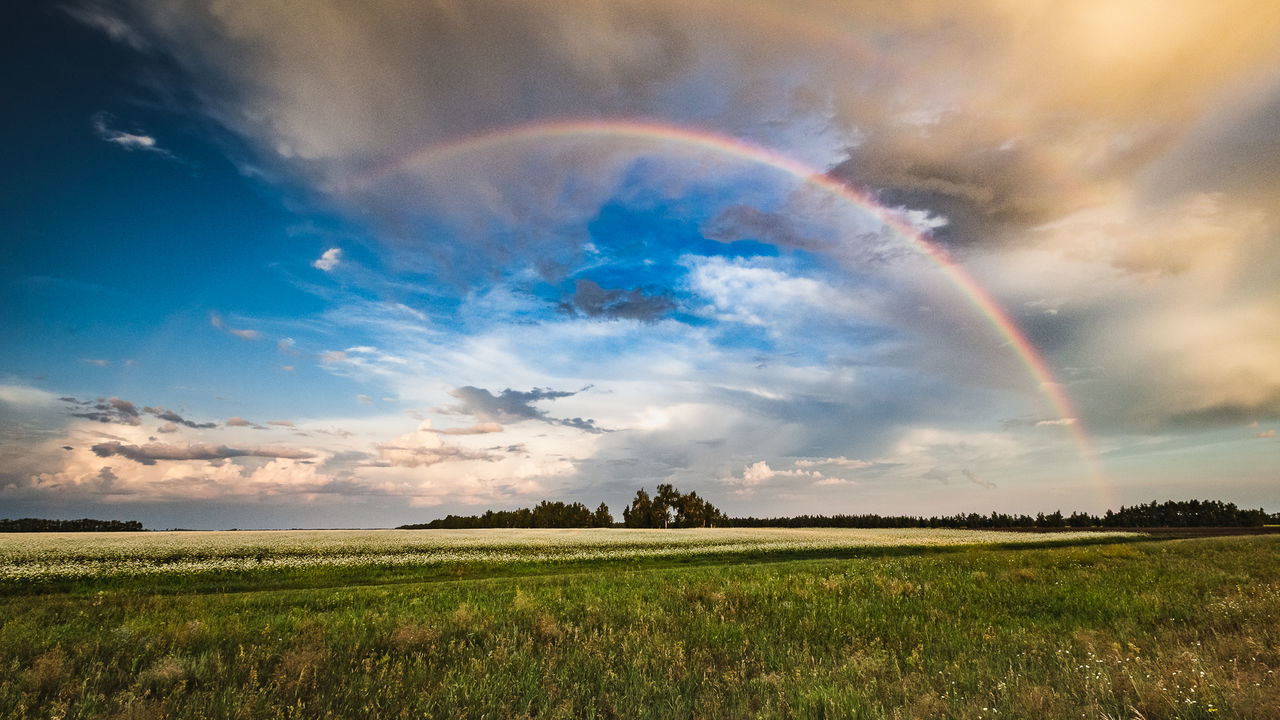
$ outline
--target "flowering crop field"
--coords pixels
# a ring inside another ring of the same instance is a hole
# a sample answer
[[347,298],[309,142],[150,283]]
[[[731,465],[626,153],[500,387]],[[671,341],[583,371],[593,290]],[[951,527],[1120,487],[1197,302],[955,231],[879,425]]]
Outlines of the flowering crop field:
[[609,530],[370,531],[89,534],[1,536],[0,663],[0,718],[43,718],[904,718],[1268,719],[1280,718],[1280,536],[1168,539],[1090,533],[1045,535],[937,530],[793,530],[635,531]]
[[43,581],[250,571],[358,567],[437,566],[463,563],[485,565],[652,558],[690,558],[741,554],[816,553],[882,548],[1042,542],[1063,543],[1133,536],[1127,533],[1067,532],[1048,534],[945,529],[702,529],[636,530],[618,529],[360,530],[97,533],[0,533],[0,583],[15,584]]

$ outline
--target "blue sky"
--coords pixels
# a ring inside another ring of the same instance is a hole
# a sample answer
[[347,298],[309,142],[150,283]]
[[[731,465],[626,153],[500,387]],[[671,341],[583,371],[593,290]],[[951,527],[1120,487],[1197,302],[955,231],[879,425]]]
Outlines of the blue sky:
[[[1247,2],[1191,3],[1154,17],[1113,4],[920,3],[910,15],[822,2],[670,3],[312,4],[302,15],[281,6],[85,0],[18,7],[3,30],[6,153],[0,202],[0,516],[138,518],[149,527],[376,527],[557,499],[622,506],[636,489],[670,481],[737,514],[1098,511],[1123,503],[1204,496],[1279,510],[1280,352],[1276,181],[1280,176],[1280,14]],[[1001,307],[1048,369],[1053,388],[1029,369],[968,292],[885,218],[927,238]],[[786,170],[800,164],[874,201],[864,207]],[[528,127],[589,122],[618,132],[538,135]],[[627,132],[641,122],[664,133]]]

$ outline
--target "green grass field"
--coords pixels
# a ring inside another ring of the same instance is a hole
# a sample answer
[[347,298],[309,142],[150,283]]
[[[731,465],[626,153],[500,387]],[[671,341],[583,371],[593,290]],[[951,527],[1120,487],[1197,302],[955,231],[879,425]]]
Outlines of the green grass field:
[[598,531],[484,531],[465,534],[144,534],[111,538],[4,536],[0,540],[0,717],[362,718],[367,717],[779,717],[1280,718],[1280,537],[1159,540],[1129,537],[1009,536],[949,531],[688,532]]

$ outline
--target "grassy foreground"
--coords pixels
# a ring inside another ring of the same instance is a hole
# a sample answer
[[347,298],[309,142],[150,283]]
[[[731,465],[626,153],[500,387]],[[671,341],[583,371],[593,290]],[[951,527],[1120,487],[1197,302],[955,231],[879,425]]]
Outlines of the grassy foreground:
[[364,574],[359,585],[222,592],[211,586],[158,590],[147,577],[0,596],[0,717],[242,718],[311,717],[793,717],[1280,718],[1280,537],[1243,537],[1026,548],[962,547],[932,552],[770,562],[719,562],[716,555],[690,566],[585,559],[551,572],[531,573],[525,564],[491,569],[491,578],[412,582],[390,567],[391,585]]

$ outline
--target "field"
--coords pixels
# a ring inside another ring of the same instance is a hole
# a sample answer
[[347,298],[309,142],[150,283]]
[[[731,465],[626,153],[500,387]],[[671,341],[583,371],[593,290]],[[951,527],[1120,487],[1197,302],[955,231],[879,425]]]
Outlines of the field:
[[1280,538],[1273,536],[1168,540],[1129,535],[1057,534],[1047,536],[960,531],[882,530],[592,531],[425,531],[3,535],[0,547],[0,717],[160,718],[325,717],[795,717],[1280,718]]

